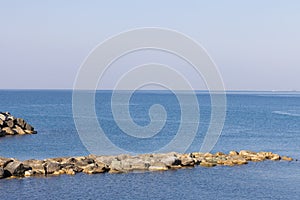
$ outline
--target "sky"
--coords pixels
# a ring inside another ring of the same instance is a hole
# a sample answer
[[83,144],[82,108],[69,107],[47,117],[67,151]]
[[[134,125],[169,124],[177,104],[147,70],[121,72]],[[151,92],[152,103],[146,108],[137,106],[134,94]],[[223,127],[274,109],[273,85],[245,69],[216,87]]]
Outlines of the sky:
[[[158,27],[172,29],[188,35],[203,46],[216,64],[222,77],[226,90],[281,90],[285,91],[300,90],[300,1],[294,0],[263,0],[240,1],[236,0],[212,0],[208,1],[194,0],[187,1],[171,0],[130,0],[118,1],[114,0],[106,1],[73,1],[69,0],[63,1],[56,0],[46,1],[31,0],[23,1],[12,0],[8,1],[0,0],[0,66],[1,80],[0,89],[72,89],[80,66],[92,50],[100,43],[112,36],[127,30],[144,27]],[[199,89],[204,89],[201,85]]]

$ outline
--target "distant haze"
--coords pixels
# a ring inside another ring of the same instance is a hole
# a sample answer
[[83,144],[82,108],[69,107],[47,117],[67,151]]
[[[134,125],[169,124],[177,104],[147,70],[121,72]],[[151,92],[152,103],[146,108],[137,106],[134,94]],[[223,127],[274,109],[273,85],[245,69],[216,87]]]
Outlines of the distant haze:
[[[123,31],[140,27],[159,27],[173,29],[183,33],[193,38],[205,48],[218,67],[227,90],[300,90],[300,1],[294,0],[285,1],[271,0],[264,0],[240,1],[236,0],[220,1],[182,1],[170,0],[160,1],[156,0],[148,1],[62,1],[14,0],[8,1],[0,0],[0,64],[1,80],[0,89],[72,89],[78,69],[91,50],[97,45],[109,37]],[[206,89],[204,83],[199,83],[199,89]],[[109,79],[106,87],[110,87]]]

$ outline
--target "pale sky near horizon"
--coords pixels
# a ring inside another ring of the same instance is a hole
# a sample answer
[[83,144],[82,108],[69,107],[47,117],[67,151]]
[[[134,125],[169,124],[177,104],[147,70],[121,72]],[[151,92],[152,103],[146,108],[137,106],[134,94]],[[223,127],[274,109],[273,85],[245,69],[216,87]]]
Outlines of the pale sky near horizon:
[[130,29],[142,27],[159,27],[177,30],[191,37],[202,45],[207,51],[218,67],[227,90],[300,90],[300,1],[294,0],[264,0],[240,1],[236,0],[210,1],[185,1],[169,0],[161,1],[157,0],[145,1],[132,0],[124,1],[60,1],[56,0],[48,1],[29,0],[25,1],[12,0],[8,1],[0,0],[0,62],[1,80],[0,89],[72,89],[78,69],[91,50],[101,42],[111,36]]

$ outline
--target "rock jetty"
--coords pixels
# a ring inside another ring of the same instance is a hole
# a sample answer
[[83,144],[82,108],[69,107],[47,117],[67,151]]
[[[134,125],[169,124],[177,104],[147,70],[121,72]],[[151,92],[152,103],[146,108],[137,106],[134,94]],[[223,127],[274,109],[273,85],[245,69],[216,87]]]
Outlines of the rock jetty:
[[289,157],[280,155],[270,152],[255,152],[243,150],[239,152],[231,151],[227,154],[220,152],[214,154],[197,152],[186,154],[171,152],[173,153],[153,154],[145,154],[134,156],[129,155],[107,156],[99,156],[93,155],[77,157],[68,157],[52,158],[41,160],[37,160],[33,159],[29,160],[21,161],[11,158],[6,158],[0,157],[0,178],[12,178],[38,176],[60,175],[63,174],[74,175],[81,172],[88,174],[107,173],[123,173],[139,171],[163,171],[172,169],[176,169],[199,166],[205,167],[224,166],[230,166],[243,165],[249,162],[257,162],[266,160],[279,161],[277,160],[293,161],[293,159]]
[[24,119],[20,118],[17,118],[13,116],[8,112],[0,112],[0,138],[1,136],[10,135],[14,135],[18,134],[22,135],[27,134],[35,134],[37,133],[31,125],[27,123]]

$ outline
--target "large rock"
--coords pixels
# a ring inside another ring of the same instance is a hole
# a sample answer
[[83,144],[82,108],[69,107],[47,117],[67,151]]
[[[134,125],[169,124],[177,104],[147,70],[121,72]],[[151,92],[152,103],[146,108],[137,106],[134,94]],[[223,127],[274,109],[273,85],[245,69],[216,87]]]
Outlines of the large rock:
[[30,131],[34,131],[34,129],[30,124],[26,123],[25,128],[26,130]]
[[94,159],[86,157],[77,157],[75,160],[75,164],[78,166],[87,166],[87,165],[95,163]]
[[281,159],[285,161],[293,161],[293,158],[285,156],[284,155]]
[[5,113],[0,113],[0,119],[3,121],[7,120],[6,119],[6,115],[3,114]]
[[23,130],[25,128],[26,122],[25,123],[24,119],[20,118],[16,118],[15,123],[16,121],[17,126],[18,124]]
[[5,123],[4,124],[4,120],[0,119],[0,128],[4,127]]
[[152,171],[164,171],[168,170],[168,168],[164,163],[160,162],[154,162],[156,163],[152,163],[149,167],[149,170]]
[[0,157],[0,167],[5,167],[9,162],[13,162],[14,160],[10,158],[8,158]]
[[174,165],[181,165],[182,163],[182,161],[180,159],[173,155],[169,155],[165,157],[160,160],[160,161],[166,165],[166,166],[170,167]]
[[40,160],[30,159],[32,160],[27,160],[23,161],[23,164],[26,165],[30,166],[32,169],[32,170],[36,171],[40,170],[38,171],[43,171],[44,169],[44,161]]
[[148,170],[150,166],[150,163],[148,162],[144,162],[143,160],[139,159],[135,159],[130,162],[130,166],[131,170]]
[[10,177],[11,175],[9,172],[2,167],[0,167],[0,179]]
[[59,171],[61,168],[61,167],[60,163],[56,162],[47,162],[43,164],[45,171],[46,176],[48,174],[52,174]]
[[5,166],[4,170],[6,170],[13,176],[24,176],[25,171],[30,169],[30,167],[28,167],[24,166],[22,162],[18,161],[12,161],[14,162],[10,162]]
[[121,161],[117,160],[112,160],[111,165],[110,163],[110,168],[118,171],[122,171],[123,169]]
[[15,125],[13,120],[11,119],[10,119],[6,121],[6,125],[11,128],[15,127],[13,126]]
[[4,127],[6,128],[2,128],[2,132],[3,130],[6,134],[7,135],[13,135],[17,133],[13,130],[13,129],[9,127]]
[[5,178],[5,171],[3,167],[0,167],[0,179],[3,178]]
[[181,165],[184,166],[194,166],[195,164],[195,162],[193,158],[192,157],[191,158],[189,154],[185,154],[180,157],[179,158],[181,162]]
[[200,166],[207,167],[213,167],[217,165],[216,163],[206,162],[208,161],[202,161],[200,164]]
[[20,135],[26,134],[25,131],[19,126],[17,124],[13,130],[14,131],[18,134],[22,134]]
[[95,162],[98,163],[103,163],[109,166],[110,166],[113,160],[116,160],[116,156],[98,156],[95,158]]
[[90,164],[86,167],[84,168],[83,172],[89,174],[103,173],[108,171],[109,168],[106,165],[102,164],[104,165],[99,165],[95,163],[91,163],[93,164]]

